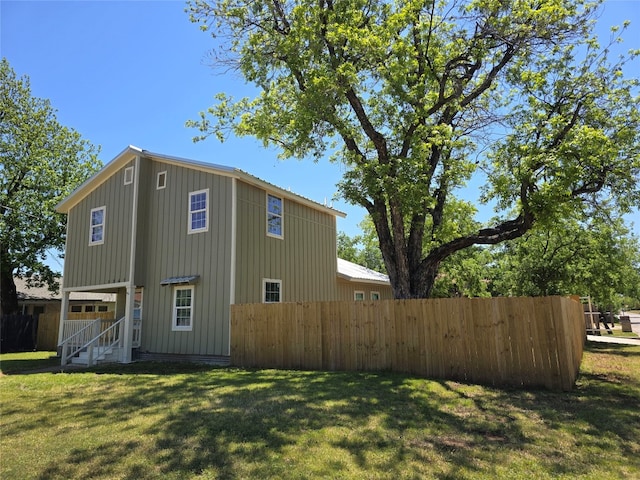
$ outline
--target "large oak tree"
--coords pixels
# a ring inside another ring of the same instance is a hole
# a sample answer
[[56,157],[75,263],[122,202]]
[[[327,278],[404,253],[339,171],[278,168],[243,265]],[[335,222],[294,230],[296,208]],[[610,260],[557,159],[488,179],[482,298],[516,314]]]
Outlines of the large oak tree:
[[48,252],[64,249],[66,230],[65,217],[55,212],[54,207],[74,189],[100,167],[97,157],[98,150],[81,138],[80,133],[59,124],[49,101],[31,96],[29,79],[25,77],[18,78],[6,59],[0,60],[0,273],[1,311],[5,314],[17,312],[18,304],[14,276],[26,277],[35,284],[47,284],[54,290],[57,286],[57,275],[45,262]]
[[[576,0],[438,0],[192,0],[187,6],[192,20],[220,39],[211,57],[218,67],[235,69],[260,90],[255,98],[234,99],[221,92],[214,105],[189,124],[200,128],[202,139],[210,135],[254,135],[268,145],[280,147],[282,157],[320,158],[329,153],[346,167],[339,191],[346,200],[365,207],[374,224],[386,269],[397,299],[431,296],[441,262],[454,253],[474,245],[495,244],[520,237],[537,222],[549,222],[607,198],[621,212],[639,203],[638,175],[640,171],[637,81],[625,79],[621,69],[637,52],[612,60],[592,35],[597,5]],[[482,200],[496,205],[498,215],[492,223],[451,236],[452,226],[445,213],[457,202],[456,193],[475,175],[483,180]]]

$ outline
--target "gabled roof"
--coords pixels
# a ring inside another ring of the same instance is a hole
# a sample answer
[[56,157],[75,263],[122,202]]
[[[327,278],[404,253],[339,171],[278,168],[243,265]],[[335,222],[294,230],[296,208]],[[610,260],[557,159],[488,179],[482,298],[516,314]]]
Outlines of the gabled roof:
[[[39,287],[29,287],[25,278],[14,277],[14,282],[16,286],[18,301],[24,302],[61,301],[61,296],[59,292],[57,293],[50,291],[46,285]],[[96,302],[115,303],[116,299],[116,294],[90,292],[70,292],[69,301],[91,301]],[[62,277],[57,280],[62,284]]]
[[348,281],[380,284],[389,285],[389,277],[386,275],[357,264],[338,258],[337,261],[337,267],[338,277],[342,278]]
[[345,213],[284,189],[236,168],[193,160],[152,152],[130,145],[119,154],[56,206],[56,210],[60,213],[67,213],[83,199],[134,158],[139,156],[163,163],[175,165],[208,173],[232,177],[265,190],[272,192],[284,198],[293,200],[299,203],[335,216],[346,217]]

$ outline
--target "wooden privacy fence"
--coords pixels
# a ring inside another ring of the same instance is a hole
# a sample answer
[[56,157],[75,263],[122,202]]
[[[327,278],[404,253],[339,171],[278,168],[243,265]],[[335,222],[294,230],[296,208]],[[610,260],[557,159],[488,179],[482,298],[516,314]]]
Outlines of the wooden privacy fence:
[[376,301],[260,304],[232,305],[231,336],[231,365],[246,367],[362,371],[388,370],[415,374],[432,378],[451,379],[496,386],[543,387],[555,390],[570,390],[575,383],[581,362],[585,338],[582,306],[576,301],[562,297],[517,298],[397,300]]
[[[38,317],[37,338],[37,349],[43,351],[50,350],[54,352],[57,348],[59,330],[60,314],[57,312],[53,313],[40,314]],[[90,312],[76,313],[70,312],[66,315],[68,320],[78,320],[95,319],[99,318],[104,319],[115,319],[115,312]]]

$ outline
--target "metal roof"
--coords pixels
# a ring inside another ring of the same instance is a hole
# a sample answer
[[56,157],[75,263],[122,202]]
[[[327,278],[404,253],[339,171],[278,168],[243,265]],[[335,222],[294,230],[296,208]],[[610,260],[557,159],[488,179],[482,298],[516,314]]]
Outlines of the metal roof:
[[390,284],[388,275],[375,271],[363,266],[338,258],[337,261],[337,266],[338,276],[349,281],[382,284]]
[[200,275],[187,275],[185,276],[176,276],[167,278],[162,280],[159,284],[164,286],[169,285],[188,284],[195,283],[199,279]]
[[345,213],[307,198],[303,196],[284,189],[236,168],[210,163],[202,162],[164,154],[156,153],[130,145],[119,154],[56,206],[56,210],[60,213],[67,213],[84,198],[131,160],[137,156],[148,157],[160,162],[172,164],[215,174],[233,177],[244,182],[278,194],[282,197],[297,201],[310,207],[340,217],[346,217]]

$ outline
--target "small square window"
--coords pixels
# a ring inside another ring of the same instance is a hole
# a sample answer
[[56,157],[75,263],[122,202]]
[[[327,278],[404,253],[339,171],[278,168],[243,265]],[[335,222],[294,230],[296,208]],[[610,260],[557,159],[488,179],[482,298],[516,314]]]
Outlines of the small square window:
[[130,167],[125,168],[124,173],[124,185],[128,185],[132,183],[133,182],[134,172],[134,167],[132,166]]
[[104,205],[103,207],[95,208],[91,210],[90,215],[90,232],[89,245],[98,245],[104,243],[104,238],[105,216],[106,208]]
[[364,291],[355,291],[354,294],[354,300],[358,301],[362,301],[365,299],[365,295]]
[[380,300],[380,293],[376,291],[372,291],[371,290],[370,295],[371,300]]
[[263,299],[264,303],[277,303],[281,302],[281,280],[267,279],[263,279]]
[[70,307],[70,311],[73,313],[81,313],[82,311],[82,305],[73,305]]
[[189,193],[189,221],[188,232],[189,234],[194,233],[204,232],[208,231],[208,197],[209,189]]
[[267,235],[272,237],[283,238],[283,199],[279,197],[269,194],[267,194]]
[[95,309],[94,305],[86,305],[85,308],[85,312],[91,313],[95,311]]
[[108,310],[108,306],[106,305],[100,305],[96,308],[98,308],[98,312],[107,312]]
[[167,173],[166,171],[162,171],[157,174],[157,184],[156,188],[159,190],[160,189],[164,189],[166,186],[166,177]]

